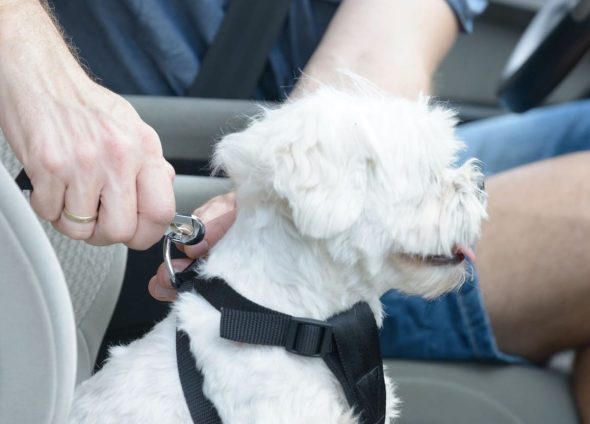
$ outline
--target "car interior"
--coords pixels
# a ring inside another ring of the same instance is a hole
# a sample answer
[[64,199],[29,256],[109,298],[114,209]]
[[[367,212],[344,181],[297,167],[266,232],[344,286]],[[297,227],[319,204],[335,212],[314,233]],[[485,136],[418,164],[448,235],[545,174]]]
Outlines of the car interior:
[[[0,167],[0,231],[4,234],[0,248],[0,268],[6,291],[0,298],[0,423],[66,423],[75,386],[90,376],[105,360],[109,346],[128,342],[141,336],[168,313],[169,305],[155,300],[147,294],[147,283],[162,261],[161,243],[141,253],[119,245],[107,268],[98,272],[89,264],[78,264],[74,253],[70,260],[78,268],[82,286],[92,288],[72,293],[43,226],[30,207],[14,179],[19,170]],[[457,109],[463,122],[514,112],[522,112],[542,103],[558,103],[586,97],[589,93],[590,1],[492,0],[487,10],[478,20],[473,35],[462,35],[437,74],[434,85],[437,96]],[[401,424],[453,423],[509,424],[532,423],[577,423],[578,419],[570,388],[569,371],[571,360],[566,352],[546,367],[464,363],[447,363],[384,359],[387,371],[395,381],[402,406]],[[188,214],[213,196],[229,191],[230,185],[222,176],[211,176],[208,164],[214,143],[223,134],[241,129],[258,109],[256,102],[246,100],[127,96],[142,118],[158,132],[166,156],[176,169],[177,177],[174,185],[178,212]]]

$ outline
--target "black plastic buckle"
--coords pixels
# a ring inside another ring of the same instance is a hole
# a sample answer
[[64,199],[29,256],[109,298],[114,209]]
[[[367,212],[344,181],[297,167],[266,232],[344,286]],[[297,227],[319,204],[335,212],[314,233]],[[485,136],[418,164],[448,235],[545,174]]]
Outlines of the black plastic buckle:
[[[285,347],[287,351],[303,356],[316,357],[321,357],[331,352],[333,331],[332,325],[326,322],[312,319],[292,317],[289,323]],[[301,327],[305,326],[317,327],[321,329],[321,333],[317,351],[313,352],[298,350],[297,347],[298,336],[300,335]]]

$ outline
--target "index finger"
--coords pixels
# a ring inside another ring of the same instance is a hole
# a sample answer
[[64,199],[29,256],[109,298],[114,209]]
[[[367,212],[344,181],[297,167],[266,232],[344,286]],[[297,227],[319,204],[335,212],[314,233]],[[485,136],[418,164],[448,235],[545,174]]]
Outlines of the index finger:
[[165,163],[161,164],[142,167],[137,177],[137,225],[135,233],[131,239],[126,243],[128,247],[135,249],[147,249],[159,240],[174,217],[175,209],[175,203],[173,187],[174,172],[169,164]]

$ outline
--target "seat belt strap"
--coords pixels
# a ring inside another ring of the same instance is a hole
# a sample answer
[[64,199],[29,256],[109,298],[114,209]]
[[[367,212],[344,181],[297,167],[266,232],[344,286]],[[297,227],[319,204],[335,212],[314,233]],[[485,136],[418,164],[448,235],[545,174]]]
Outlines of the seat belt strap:
[[253,95],[271,50],[277,39],[290,6],[290,0],[231,0],[228,11],[212,44],[206,53],[200,69],[193,83],[186,91],[186,95],[193,97],[247,99]]
[[15,179],[15,181],[18,186],[22,191],[26,190],[30,191],[34,190],[30,179],[26,173],[24,169],[22,169]]

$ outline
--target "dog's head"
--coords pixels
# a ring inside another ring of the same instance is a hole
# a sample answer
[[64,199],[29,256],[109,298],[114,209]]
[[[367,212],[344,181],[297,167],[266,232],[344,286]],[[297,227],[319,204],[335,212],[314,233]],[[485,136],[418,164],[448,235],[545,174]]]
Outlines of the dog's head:
[[454,114],[441,107],[429,105],[426,99],[416,102],[387,96],[365,82],[357,80],[357,87],[348,91],[325,87],[274,110],[267,110],[243,132],[226,136],[217,147],[215,161],[233,180],[236,186],[239,206],[268,205],[304,239],[322,248],[337,266],[362,274],[363,280],[377,285],[378,290],[396,288],[408,293],[434,296],[453,288],[462,282],[465,267],[462,261],[466,246],[473,245],[479,234],[481,221],[486,215],[482,175],[473,160],[458,168],[453,167],[457,151],[463,146],[454,136]]

